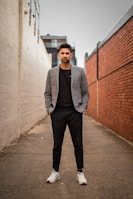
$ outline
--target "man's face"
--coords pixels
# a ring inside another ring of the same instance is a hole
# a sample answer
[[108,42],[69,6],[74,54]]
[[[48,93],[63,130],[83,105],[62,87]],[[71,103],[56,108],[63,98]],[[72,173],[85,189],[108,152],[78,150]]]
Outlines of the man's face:
[[72,52],[67,48],[63,48],[59,50],[61,51],[58,52],[58,56],[62,63],[69,63],[71,58],[72,58]]

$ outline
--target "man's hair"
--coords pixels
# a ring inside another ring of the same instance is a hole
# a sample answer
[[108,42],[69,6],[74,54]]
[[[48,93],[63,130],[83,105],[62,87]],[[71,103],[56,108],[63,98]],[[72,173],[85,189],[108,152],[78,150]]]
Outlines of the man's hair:
[[71,45],[67,43],[64,43],[60,45],[57,51],[59,52],[62,48],[67,48],[72,52],[73,51]]

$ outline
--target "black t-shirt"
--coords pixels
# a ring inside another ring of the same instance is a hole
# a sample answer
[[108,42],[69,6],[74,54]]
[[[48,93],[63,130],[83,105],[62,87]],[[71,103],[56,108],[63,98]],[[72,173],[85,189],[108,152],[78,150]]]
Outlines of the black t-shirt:
[[59,92],[57,102],[57,106],[60,107],[72,107],[73,105],[72,97],[71,92],[71,69],[69,70],[64,70],[60,68],[59,75]]

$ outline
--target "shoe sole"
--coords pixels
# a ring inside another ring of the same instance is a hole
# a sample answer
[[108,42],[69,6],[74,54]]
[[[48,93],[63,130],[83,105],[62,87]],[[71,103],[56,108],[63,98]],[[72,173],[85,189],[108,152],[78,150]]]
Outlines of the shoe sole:
[[55,180],[57,181],[52,182],[48,180],[46,182],[49,184],[53,184],[57,182],[59,179],[60,181],[60,177]]
[[79,183],[78,179],[77,181],[79,185],[87,185],[88,183],[87,182]]
[[79,185],[87,185],[87,183],[79,183]]

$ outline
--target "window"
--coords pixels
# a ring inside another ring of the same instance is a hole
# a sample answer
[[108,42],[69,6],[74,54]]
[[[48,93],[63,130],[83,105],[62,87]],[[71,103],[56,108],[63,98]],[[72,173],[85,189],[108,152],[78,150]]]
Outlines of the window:
[[57,48],[57,39],[52,39],[51,46]]

